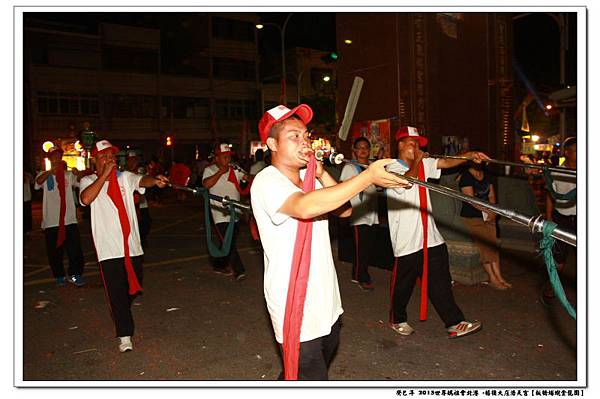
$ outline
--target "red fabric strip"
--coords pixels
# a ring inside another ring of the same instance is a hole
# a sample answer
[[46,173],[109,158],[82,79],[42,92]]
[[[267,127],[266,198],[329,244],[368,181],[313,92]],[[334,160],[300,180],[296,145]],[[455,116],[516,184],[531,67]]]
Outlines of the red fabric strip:
[[234,169],[230,167],[229,170],[228,181],[232,182],[235,185],[236,189],[240,194],[240,195],[245,196],[249,194],[250,190],[251,184],[248,184],[243,190],[240,186],[237,177],[236,177]]
[[[298,367],[300,344],[300,338],[304,306],[310,269],[313,219],[308,220],[298,220],[298,225],[286,302],[283,331],[284,376],[286,380],[298,380]],[[312,156],[308,164],[303,184],[303,190],[305,193],[315,190],[316,160]]]
[[[59,223],[58,233],[56,247],[61,247],[66,237],[65,223],[66,207],[66,194],[65,171],[65,167],[62,160],[56,170],[56,178],[60,200]],[[52,176],[47,177],[52,179]]]
[[133,268],[130,257],[128,240],[131,230],[125,206],[118,181],[116,171],[116,169],[113,169],[108,179],[109,183],[107,193],[117,209],[123,237],[124,247],[125,267],[128,280],[129,289],[128,291],[129,295],[135,295],[138,291],[141,292],[142,288],[139,283]]
[[[427,304],[428,294],[427,290],[428,286],[428,220],[427,197],[427,192],[425,187],[419,186],[419,190],[420,212],[423,229],[423,268],[421,280],[421,291],[420,314],[420,320],[423,321],[427,319]],[[418,179],[421,181],[426,181],[423,162],[421,161],[418,168]]]

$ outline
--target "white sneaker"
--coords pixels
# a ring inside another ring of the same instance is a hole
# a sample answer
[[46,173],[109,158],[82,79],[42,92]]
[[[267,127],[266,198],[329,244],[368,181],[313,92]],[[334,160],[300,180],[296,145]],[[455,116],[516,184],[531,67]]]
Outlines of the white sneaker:
[[133,347],[130,336],[125,336],[123,337],[119,337],[120,342],[119,347],[119,351],[121,352],[132,351]]
[[390,327],[399,334],[405,336],[412,335],[410,334],[414,333],[414,329],[406,322],[402,322],[402,323],[391,324]]

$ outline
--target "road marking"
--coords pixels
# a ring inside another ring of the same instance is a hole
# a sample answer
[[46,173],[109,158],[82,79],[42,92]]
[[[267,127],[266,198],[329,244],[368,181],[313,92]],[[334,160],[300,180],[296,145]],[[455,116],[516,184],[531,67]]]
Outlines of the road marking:
[[[208,254],[199,255],[186,257],[177,258],[160,261],[145,263],[143,265],[144,270],[149,267],[160,266],[168,265],[178,263],[186,263],[197,260],[205,259],[211,256]],[[24,283],[24,286],[30,286],[43,284],[55,282],[55,278],[44,278],[42,279],[32,280]],[[257,248],[254,246],[237,249],[238,253],[254,251]],[[100,274],[99,271],[93,271],[89,272],[85,272],[85,276],[96,276]],[[96,261],[91,263],[97,263]],[[86,265],[89,263],[91,262],[87,262]]]

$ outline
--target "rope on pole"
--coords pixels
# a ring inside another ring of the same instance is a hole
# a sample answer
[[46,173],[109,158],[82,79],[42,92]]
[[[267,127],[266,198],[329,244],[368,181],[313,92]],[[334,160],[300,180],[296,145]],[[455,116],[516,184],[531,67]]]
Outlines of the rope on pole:
[[552,236],[553,231],[556,229],[557,225],[550,221],[544,221],[542,232],[542,238],[540,242],[540,246],[549,278],[550,283],[558,299],[569,315],[574,319],[576,319],[576,311],[567,299],[556,268],[556,264],[552,252],[552,250],[555,240]]

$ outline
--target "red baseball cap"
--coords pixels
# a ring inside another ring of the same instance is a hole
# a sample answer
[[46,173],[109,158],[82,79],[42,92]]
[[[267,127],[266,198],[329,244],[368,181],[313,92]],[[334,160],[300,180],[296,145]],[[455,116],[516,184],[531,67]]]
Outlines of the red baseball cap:
[[113,145],[107,140],[99,140],[93,147],[91,155],[94,157],[99,153],[109,151],[115,153],[119,152],[119,148]]
[[284,105],[280,105],[269,110],[261,117],[258,126],[261,142],[266,143],[267,138],[272,127],[276,123],[284,120],[296,114],[306,126],[312,120],[313,112],[307,104],[300,104],[291,110]]
[[428,139],[424,137],[419,135],[417,128],[409,126],[402,126],[396,133],[396,140],[399,141],[407,137],[409,137],[417,139],[420,147],[424,147],[428,144]]
[[231,155],[235,153],[231,150],[231,144],[225,143],[221,143],[215,147],[215,152],[214,150],[215,155]]

